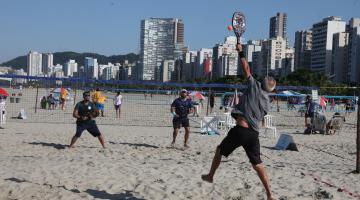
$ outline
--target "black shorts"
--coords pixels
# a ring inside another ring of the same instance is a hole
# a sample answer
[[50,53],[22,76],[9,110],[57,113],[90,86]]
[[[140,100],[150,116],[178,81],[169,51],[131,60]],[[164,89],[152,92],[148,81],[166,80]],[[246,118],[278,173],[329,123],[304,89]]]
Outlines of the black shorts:
[[245,128],[238,125],[231,129],[218,147],[220,150],[221,155],[228,157],[234,150],[240,146],[244,146],[243,147],[252,165],[256,165],[262,163],[260,156],[260,145],[258,135],[259,137],[259,133],[250,128]]
[[185,127],[189,127],[190,126],[189,123],[189,119],[187,118],[173,118],[173,128],[176,129],[180,128],[181,126],[185,128]]
[[76,132],[75,137],[79,137],[81,136],[83,131],[86,130],[93,136],[96,137],[100,136],[101,134],[96,124],[94,123],[78,123],[76,128]]
[[121,104],[119,105],[114,105],[115,110],[119,110],[121,108]]
[[314,114],[315,113],[311,112],[309,113],[305,113],[305,118],[309,118],[307,117],[313,118]]

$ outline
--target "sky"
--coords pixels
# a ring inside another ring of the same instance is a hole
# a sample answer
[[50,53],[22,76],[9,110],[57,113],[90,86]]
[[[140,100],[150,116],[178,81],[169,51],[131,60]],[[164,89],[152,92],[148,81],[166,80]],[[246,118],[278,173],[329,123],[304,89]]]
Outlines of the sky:
[[277,12],[286,12],[288,16],[287,34],[293,47],[295,31],[309,29],[315,23],[328,16],[340,16],[344,21],[348,21],[351,17],[360,17],[360,0],[176,0],[52,0],[0,0],[0,63],[7,61],[21,55],[25,55],[31,50],[50,53],[63,51],[90,52],[102,54],[107,56],[139,52],[140,30],[140,21],[151,17],[172,18],[178,18],[183,20],[185,27],[185,45],[190,47],[190,50],[198,50],[202,48],[212,48],[215,44],[223,42],[225,37],[234,34],[226,29],[231,23],[231,18],[234,11],[240,11],[245,14],[247,22],[246,31],[244,35],[244,40],[268,38],[270,17],[275,16]]

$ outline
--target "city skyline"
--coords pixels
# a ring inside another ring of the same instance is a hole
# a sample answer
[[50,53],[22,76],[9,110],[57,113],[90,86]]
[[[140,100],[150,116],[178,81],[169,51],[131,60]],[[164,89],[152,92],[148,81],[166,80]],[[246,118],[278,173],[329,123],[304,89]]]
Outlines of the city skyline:
[[5,62],[18,56],[24,55],[31,50],[42,52],[51,52],[70,51],[99,53],[107,56],[131,53],[140,53],[140,21],[151,17],[178,18],[183,20],[185,26],[184,37],[184,43],[192,50],[198,50],[202,48],[210,48],[223,41],[225,37],[234,34],[226,30],[226,26],[230,25],[231,14],[236,10],[244,12],[247,18],[247,32],[243,35],[246,40],[268,38],[270,18],[281,12],[287,13],[288,19],[287,35],[290,41],[289,45],[293,47],[295,31],[310,29],[313,23],[319,22],[324,18],[331,15],[338,16],[347,21],[352,17],[360,17],[356,11],[360,8],[360,0],[350,0],[345,4],[335,0],[324,0],[312,1],[306,0],[299,2],[288,2],[284,0],[273,2],[258,0],[248,2],[244,0],[238,1],[231,1],[226,4],[222,2],[200,0],[195,2],[185,1],[180,5],[164,0],[159,0],[155,2],[101,0],[71,2],[66,0],[61,2],[49,2],[41,0],[34,2],[10,1],[0,0],[0,24],[2,28],[0,32],[0,63]]

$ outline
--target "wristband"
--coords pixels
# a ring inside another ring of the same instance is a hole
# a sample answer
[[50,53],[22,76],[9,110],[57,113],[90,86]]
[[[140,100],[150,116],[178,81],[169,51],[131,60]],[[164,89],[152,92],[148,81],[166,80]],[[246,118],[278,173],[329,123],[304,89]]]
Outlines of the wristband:
[[175,118],[176,114],[175,111],[174,113],[173,111],[172,114]]
[[240,59],[243,58],[245,58],[244,52],[242,51],[240,51],[239,54]]

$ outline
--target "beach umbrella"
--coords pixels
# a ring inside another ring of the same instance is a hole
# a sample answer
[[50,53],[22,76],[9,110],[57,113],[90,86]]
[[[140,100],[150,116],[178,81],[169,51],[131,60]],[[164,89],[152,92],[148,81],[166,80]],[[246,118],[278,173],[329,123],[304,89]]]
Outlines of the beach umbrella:
[[200,92],[196,92],[194,96],[200,100],[202,99],[206,99],[205,98]]
[[3,96],[8,97],[9,96],[8,92],[3,88],[0,88],[0,96]]
[[66,90],[69,94],[69,90],[64,88],[56,88],[54,89],[50,92],[55,93],[61,93],[62,90]]

